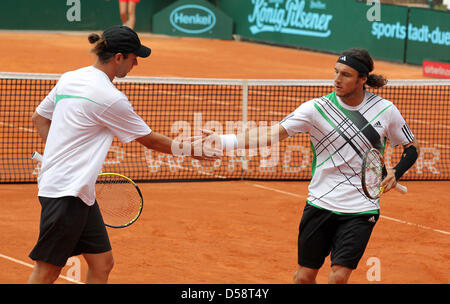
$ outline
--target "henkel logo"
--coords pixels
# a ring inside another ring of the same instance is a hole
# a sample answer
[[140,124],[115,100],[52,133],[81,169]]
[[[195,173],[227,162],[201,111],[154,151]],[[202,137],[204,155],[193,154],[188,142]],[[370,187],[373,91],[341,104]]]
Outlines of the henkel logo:
[[214,27],[216,23],[216,17],[213,11],[203,6],[192,4],[180,6],[174,9],[170,15],[170,22],[174,28],[182,32],[192,34],[198,34],[203,33],[208,31]]

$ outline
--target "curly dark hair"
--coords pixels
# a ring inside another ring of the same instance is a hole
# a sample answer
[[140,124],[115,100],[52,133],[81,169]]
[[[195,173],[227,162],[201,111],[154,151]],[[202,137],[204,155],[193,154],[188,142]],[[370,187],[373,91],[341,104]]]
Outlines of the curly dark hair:
[[368,51],[364,49],[355,48],[351,48],[342,52],[341,56],[345,55],[350,56],[356,59],[365,65],[369,70],[369,76],[361,73],[359,75],[360,77],[367,76],[367,80],[365,84],[373,88],[380,88],[386,85],[388,81],[384,76],[377,74],[371,74],[374,68],[374,63],[372,58]]

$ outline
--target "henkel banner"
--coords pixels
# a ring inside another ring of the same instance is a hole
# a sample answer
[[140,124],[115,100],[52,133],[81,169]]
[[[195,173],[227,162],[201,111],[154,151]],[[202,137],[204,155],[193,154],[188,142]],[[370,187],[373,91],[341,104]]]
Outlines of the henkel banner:
[[446,63],[430,61],[424,60],[422,65],[423,69],[423,75],[426,76],[437,78],[446,78],[450,79],[450,63]]
[[153,33],[166,34],[166,35],[179,36],[200,37],[226,39],[232,39],[233,22],[231,18],[226,15],[213,5],[206,1],[202,0],[180,0],[168,6],[153,16]]

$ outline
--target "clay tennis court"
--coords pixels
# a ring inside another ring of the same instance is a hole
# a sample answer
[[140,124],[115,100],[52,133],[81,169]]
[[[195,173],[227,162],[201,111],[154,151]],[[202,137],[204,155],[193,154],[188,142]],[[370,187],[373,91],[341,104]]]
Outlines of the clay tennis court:
[[[110,277],[110,283],[270,283],[291,283],[293,274],[297,267],[297,229],[307,195],[307,182],[282,182],[229,181],[223,182],[160,183],[140,184],[145,200],[144,210],[140,219],[129,228],[109,231],[115,258],[115,267]],[[410,193],[402,195],[394,191],[388,193],[381,200],[382,214],[358,268],[352,275],[349,283],[450,283],[450,210],[446,191],[450,186],[450,181],[405,181]],[[259,79],[331,79],[336,56],[327,54],[243,42],[185,38],[173,38],[144,34],[141,41],[152,48],[152,56],[141,60],[129,76]],[[37,198],[37,186],[33,184],[1,184],[0,189],[0,283],[23,283],[27,281],[33,263],[27,255],[35,243],[38,233],[40,207]],[[84,33],[1,32],[2,49],[0,59],[0,72],[59,73],[92,64],[94,57],[89,52],[90,46]],[[376,61],[375,72],[382,73],[389,79],[423,79],[421,67]],[[326,283],[329,270],[329,259],[318,275],[317,283]],[[371,276],[374,261],[379,264],[379,282]],[[85,280],[86,266],[81,258],[81,279]],[[70,266],[62,270],[62,276],[71,277]],[[59,278],[57,283],[72,283],[64,278]]]

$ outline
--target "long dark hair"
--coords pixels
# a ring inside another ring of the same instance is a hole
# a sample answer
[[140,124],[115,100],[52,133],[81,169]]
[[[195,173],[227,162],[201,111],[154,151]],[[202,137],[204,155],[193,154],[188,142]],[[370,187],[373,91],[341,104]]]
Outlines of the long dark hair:
[[[101,35],[94,33],[93,33],[88,36],[88,40],[91,44],[95,44],[96,45],[92,48],[91,52],[97,55],[99,59],[102,63],[106,63],[108,62],[114,57],[115,53],[108,51],[107,46],[106,40],[102,33],[102,35]],[[127,58],[128,56],[127,54],[123,54],[124,58]]]
[[356,59],[362,63],[366,65],[369,70],[369,75],[365,75],[361,73],[359,75],[360,77],[367,76],[367,80],[365,84],[373,88],[380,88],[386,85],[388,81],[384,76],[377,74],[370,73],[374,68],[374,63],[368,51],[364,49],[355,48],[351,48],[342,52],[341,56],[345,55],[350,56]]

